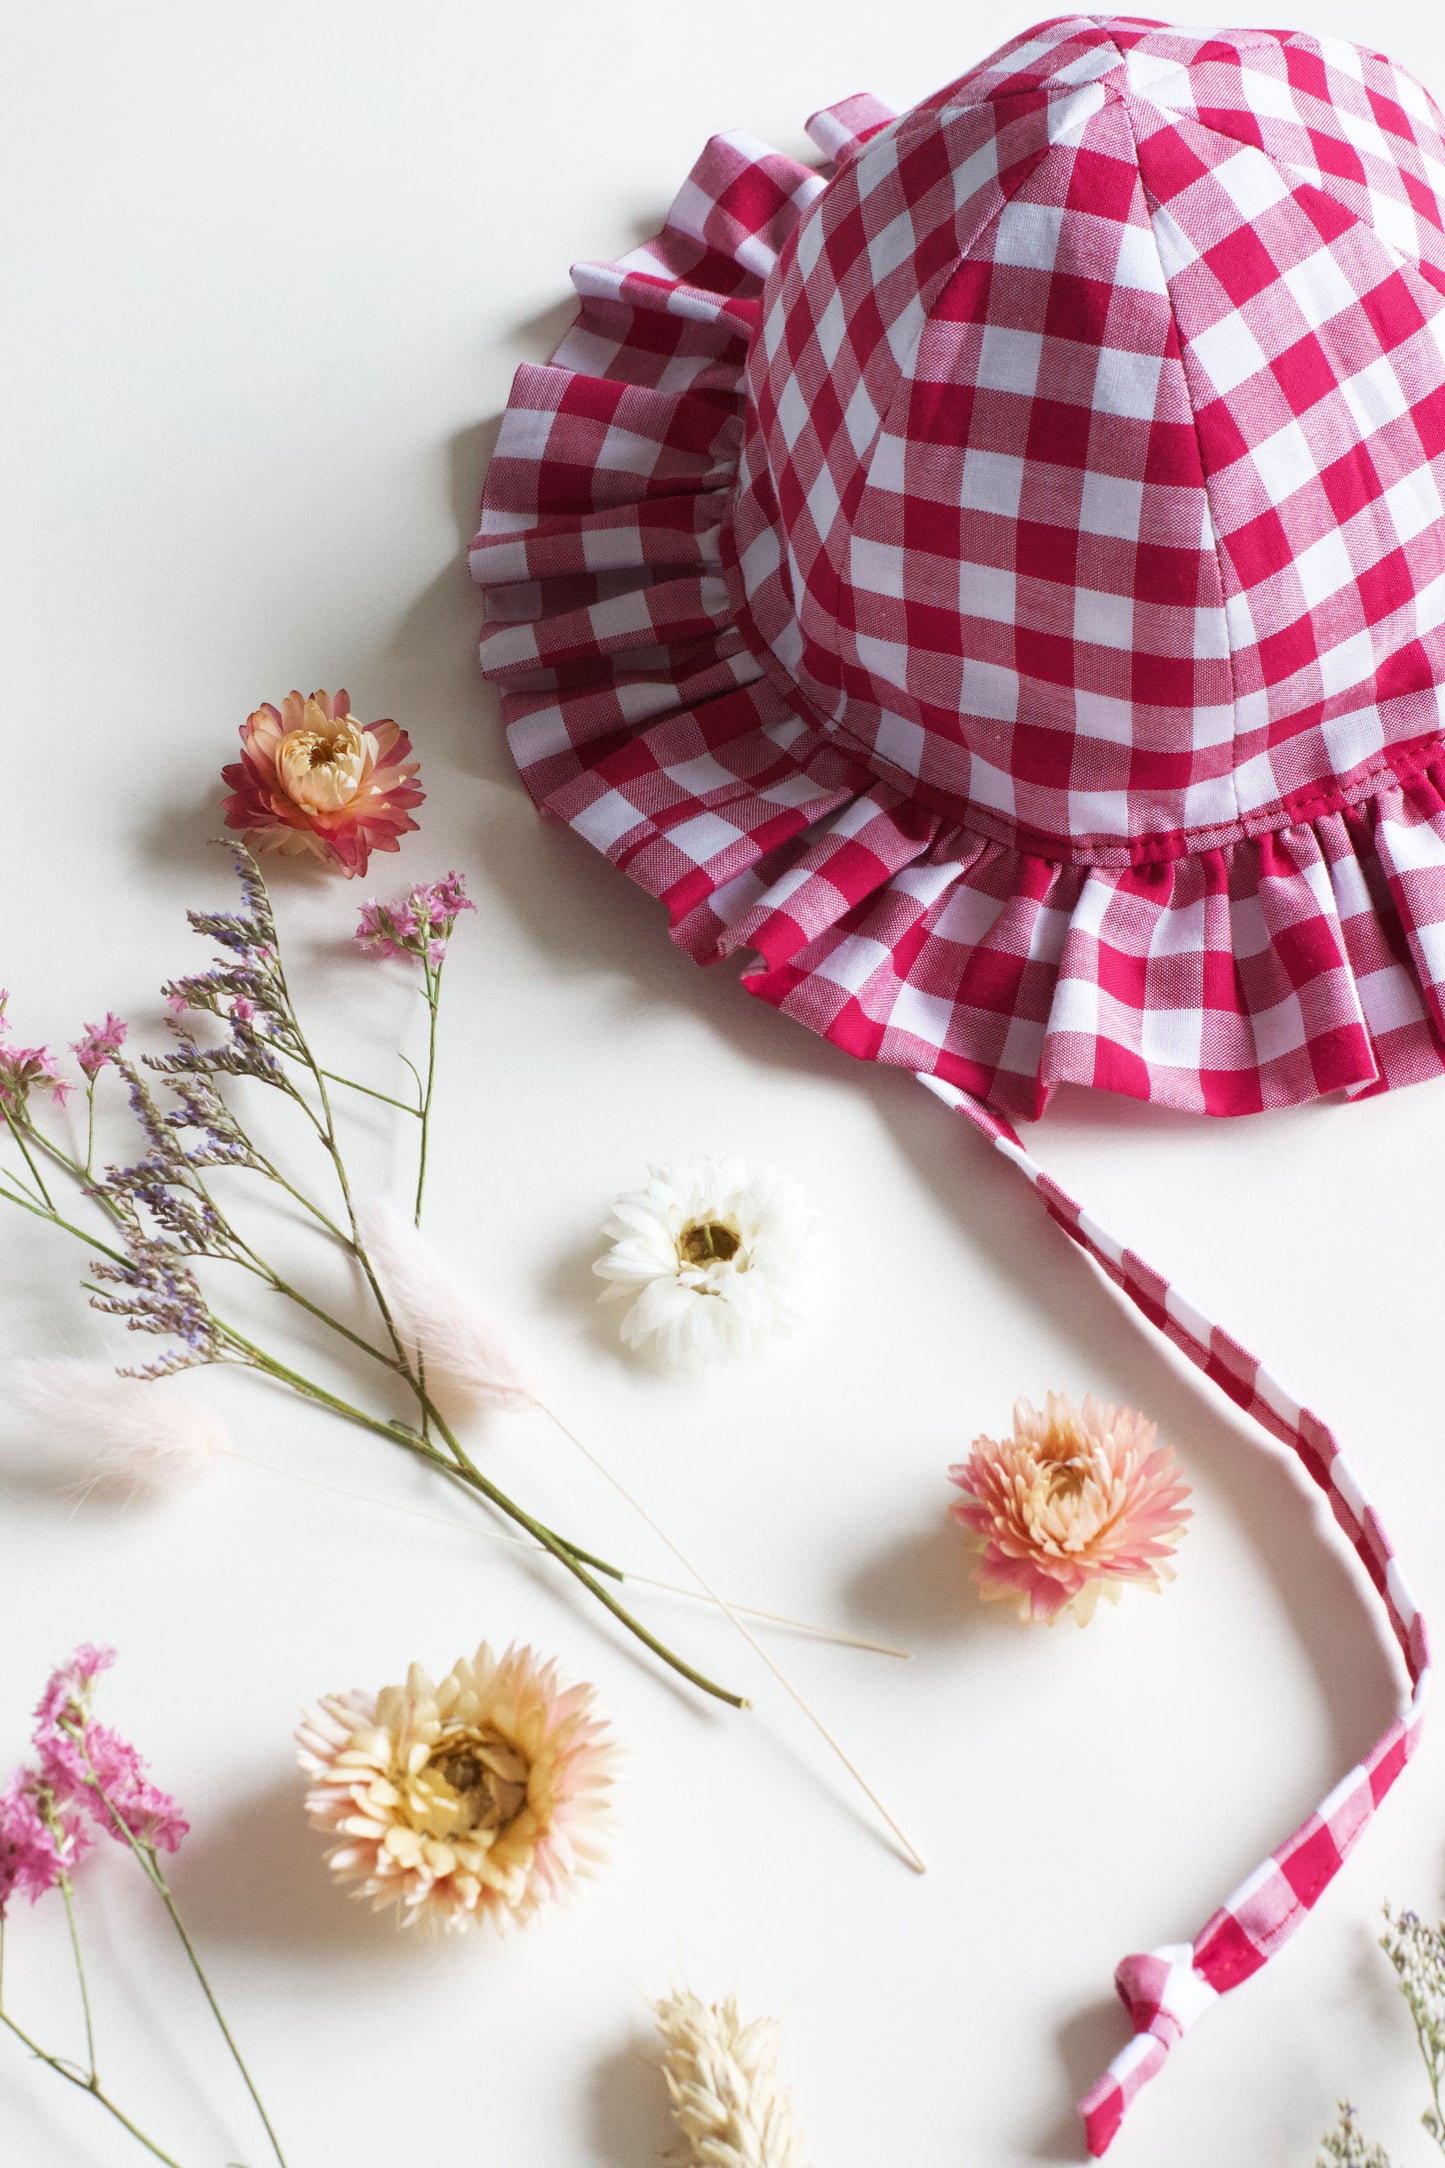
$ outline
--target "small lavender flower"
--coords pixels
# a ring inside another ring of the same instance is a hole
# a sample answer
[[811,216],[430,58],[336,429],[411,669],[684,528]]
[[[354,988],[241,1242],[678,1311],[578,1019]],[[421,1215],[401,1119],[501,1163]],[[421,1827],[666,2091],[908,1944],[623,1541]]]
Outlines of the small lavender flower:
[[93,1292],[92,1307],[122,1319],[129,1330],[170,1338],[180,1344],[151,1364],[122,1373],[126,1375],[152,1378],[226,1359],[226,1348],[193,1271],[175,1244],[146,1233],[132,1203],[130,1220],[124,1228],[125,1262],[98,1259],[91,1267],[95,1280],[116,1293]]

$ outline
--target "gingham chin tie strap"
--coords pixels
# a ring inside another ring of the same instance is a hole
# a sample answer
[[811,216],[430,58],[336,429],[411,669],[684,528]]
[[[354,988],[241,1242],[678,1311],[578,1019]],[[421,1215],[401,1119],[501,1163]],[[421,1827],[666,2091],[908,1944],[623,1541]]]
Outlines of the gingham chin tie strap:
[[1430,1676],[1426,1630],[1382,1526],[1329,1428],[1299,1405],[1239,1343],[1203,1315],[1161,1276],[1087,1215],[1033,1160],[1009,1124],[977,1100],[926,1074],[919,1080],[969,1119],[1026,1178],[1054,1219],[1165,1337],[1273,1437],[1290,1447],[1323,1493],[1378,1592],[1413,1688],[1398,1718],[1310,1817],[1230,1895],[1190,1944],[1167,1945],[1122,1959],[1114,1977],[1134,2034],[1080,2104],[1091,2155],[1105,2153],[1133,2100],[1201,2011],[1260,1968],[1292,1935],[1337,1871],[1418,1743]]

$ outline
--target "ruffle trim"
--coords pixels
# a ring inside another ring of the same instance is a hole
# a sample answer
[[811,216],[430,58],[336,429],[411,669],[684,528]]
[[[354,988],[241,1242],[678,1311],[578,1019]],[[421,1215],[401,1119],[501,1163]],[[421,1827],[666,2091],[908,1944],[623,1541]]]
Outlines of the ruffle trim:
[[[1355,806],[1165,863],[1121,868],[1063,864],[973,832],[919,806],[817,733],[762,672],[731,611],[723,545],[742,429],[744,368],[767,274],[826,176],[741,135],[709,142],[656,239],[614,264],[577,266],[578,318],[548,364],[519,370],[486,485],[471,567],[487,599],[482,668],[499,686],[510,743],[527,788],[544,814],[566,821],[668,908],[674,939],[700,963],[750,951],[745,987],[853,1054],[930,1074],[1015,1116],[1037,1117],[1059,1083],[1092,1085],[1178,1108],[1227,1115],[1416,1083],[1445,1069],[1445,751]],[[860,97],[814,117],[809,135],[840,166],[894,116]]]

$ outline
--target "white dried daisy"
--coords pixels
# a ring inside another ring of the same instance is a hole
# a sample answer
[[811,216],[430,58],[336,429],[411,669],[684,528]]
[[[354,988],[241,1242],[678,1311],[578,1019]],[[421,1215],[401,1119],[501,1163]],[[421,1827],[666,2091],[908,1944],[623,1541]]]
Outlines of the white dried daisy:
[[396,1904],[406,1925],[419,1920],[457,1930],[489,1918],[495,1925],[524,1924],[564,1893],[572,1877],[592,1872],[606,1854],[601,1840],[609,1815],[616,1751],[589,1686],[563,1686],[556,1669],[528,1647],[511,1647],[498,1659],[485,1643],[472,1660],[461,1659],[439,1686],[413,1664],[404,1686],[328,1696],[304,1715],[297,1731],[300,1766],[312,1782],[305,1801],[313,1825],[342,1838],[327,1858],[334,1874],[379,1909]]
[[738,1160],[701,1159],[651,1167],[646,1188],[618,1197],[603,1232],[612,1246],[592,1267],[609,1284],[602,1297],[629,1303],[620,1327],[623,1340],[636,1348],[652,1342],[660,1359],[672,1365],[695,1365],[723,1355],[742,1355],[769,1332],[794,1330],[812,1312],[820,1260],[814,1240],[816,1222],[796,1181],[768,1166],[750,1173]]

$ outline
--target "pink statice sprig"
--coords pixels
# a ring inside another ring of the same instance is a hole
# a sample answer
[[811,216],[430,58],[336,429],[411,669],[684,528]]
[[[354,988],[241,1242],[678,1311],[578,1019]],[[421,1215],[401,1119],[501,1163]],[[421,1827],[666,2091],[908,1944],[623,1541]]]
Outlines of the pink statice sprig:
[[96,1829],[121,1842],[170,1853],[176,1852],[189,1827],[173,1798],[154,1783],[138,1750],[114,1729],[95,1720],[92,1707],[97,1679],[116,1662],[113,1648],[83,1643],[52,1675],[37,1707],[33,1739],[41,1782],[61,1809],[89,1815]]
[[88,1084],[93,1084],[100,1071],[115,1060],[121,1051],[128,1035],[128,1024],[109,1010],[101,1023],[84,1025],[81,1037],[70,1045]]
[[16,1042],[7,1018],[8,991],[0,989],[0,1108],[10,1115],[22,1114],[33,1091],[44,1091],[52,1096],[57,1106],[63,1108],[72,1088],[62,1074],[55,1056],[45,1046],[22,1046]]
[[362,908],[354,940],[364,954],[391,959],[413,957],[434,970],[441,966],[458,917],[477,908],[466,895],[463,877],[453,870],[434,882],[415,885],[406,895],[384,904],[370,899]]
[[0,1794],[0,1917],[13,1896],[24,1893],[33,1903],[50,1890],[68,1885],[73,1870],[103,1835],[144,1853],[176,1852],[189,1827],[173,1798],[155,1784],[141,1755],[129,1741],[93,1717],[96,1681],[116,1660],[109,1647],[82,1643],[51,1676],[35,1711],[32,1760],[17,1770]]
[[92,1823],[73,1806],[61,1806],[35,1769],[20,1768],[0,1792],[0,1919],[14,1895],[26,1895],[33,1904],[68,1877],[95,1841]]

